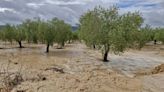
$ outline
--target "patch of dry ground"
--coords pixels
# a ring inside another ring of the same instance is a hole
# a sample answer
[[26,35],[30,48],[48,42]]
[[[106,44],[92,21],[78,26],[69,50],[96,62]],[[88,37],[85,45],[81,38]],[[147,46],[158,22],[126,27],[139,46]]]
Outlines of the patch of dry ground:
[[[9,73],[14,73],[20,70],[23,80],[20,84],[16,85],[12,90],[12,92],[161,92],[162,89],[157,86],[152,89],[152,85],[157,85],[164,77],[160,77],[164,74],[155,75],[160,78],[152,78],[153,75],[146,76],[134,77],[137,72],[141,70],[150,69],[157,65],[161,64],[163,62],[159,62],[163,59],[162,54],[164,52],[156,50],[152,51],[145,51],[148,49],[144,49],[141,51],[137,51],[131,50],[119,56],[114,55],[110,53],[110,63],[104,63],[99,59],[101,59],[101,55],[98,51],[94,51],[87,48],[83,44],[77,43],[75,44],[71,44],[67,45],[65,49],[55,49],[55,46],[50,49],[50,54],[44,53],[45,47],[44,45],[26,45],[29,47],[20,50],[19,48],[9,49],[0,49],[0,64],[1,66],[0,71],[4,71],[8,65],[10,60],[10,65],[8,69]],[[152,80],[155,82],[154,84],[147,82]],[[152,91],[155,90],[157,91]]]

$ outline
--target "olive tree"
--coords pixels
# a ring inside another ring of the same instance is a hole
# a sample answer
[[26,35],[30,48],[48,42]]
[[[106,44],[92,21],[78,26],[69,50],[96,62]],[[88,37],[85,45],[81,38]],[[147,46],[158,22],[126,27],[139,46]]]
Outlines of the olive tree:
[[50,22],[40,21],[38,28],[39,28],[39,34],[40,40],[44,42],[45,44],[46,42],[47,48],[46,46],[46,51],[48,54],[50,45],[53,45],[55,37],[55,30],[51,24]]
[[14,31],[14,27],[12,25],[8,24],[7,23],[3,31],[4,36],[3,40],[8,41],[12,43],[14,36],[15,38]]
[[22,44],[23,43],[21,42],[26,40],[26,36],[25,31],[26,33],[26,28],[21,24],[19,25],[13,26],[14,34],[13,32],[14,36],[13,38],[17,43],[18,41],[19,47],[19,48],[23,48]]
[[79,40],[78,33],[78,31],[73,32],[71,33],[71,37],[70,40],[74,41]]
[[0,30],[0,40],[4,41],[2,40],[4,40],[4,31],[2,30]]
[[118,8],[114,6],[108,9],[107,9],[100,7],[96,7],[94,10],[90,11],[89,11],[81,17],[80,22],[80,36],[87,44],[96,45],[98,49],[101,49],[102,51],[103,57],[103,61],[108,61],[108,59],[107,59],[109,51],[114,52],[112,53],[119,54],[117,53],[122,52],[127,48],[133,46],[134,42],[136,42],[135,38],[136,32],[138,32],[139,29],[143,21],[142,17],[141,17],[139,12],[131,13],[130,12],[122,15],[121,16],[118,12]]
[[98,13],[97,9],[96,7],[94,11],[90,11],[82,16],[80,19],[81,27],[80,25],[79,35],[80,33],[79,37],[84,40],[87,46],[95,48],[95,44],[96,44],[98,40],[96,40],[98,36],[101,29],[102,23],[100,22],[102,22],[97,13]]
[[41,21],[38,17],[38,19],[32,20],[28,19],[23,22],[22,24],[26,30],[26,38],[27,36],[26,40],[30,43],[30,42],[37,43],[38,43],[39,37],[38,32],[39,34],[38,28],[40,20]]
[[69,45],[74,39],[73,40],[74,34],[73,30],[71,33],[71,30],[68,34],[68,38],[67,36],[68,40]]
[[60,20],[56,18],[55,18],[51,21],[52,25],[56,28],[53,28],[56,30],[55,35],[55,42],[58,43],[59,47],[57,48],[62,49],[64,47],[65,43],[65,42],[69,40],[69,36],[71,35],[71,27],[68,23],[67,25],[63,20]]
[[159,41],[163,42],[164,45],[164,28],[158,28],[154,31],[156,31],[155,34],[155,39]]
[[[145,46],[146,43],[150,41],[154,40],[154,37],[151,36],[153,36],[152,33],[153,32],[152,28],[148,25],[146,25],[146,26],[141,28],[137,31],[136,32],[133,36],[133,40],[137,42],[134,44],[133,45],[134,45],[139,49],[140,49],[144,46]],[[135,46],[133,46],[133,47],[134,47]]]

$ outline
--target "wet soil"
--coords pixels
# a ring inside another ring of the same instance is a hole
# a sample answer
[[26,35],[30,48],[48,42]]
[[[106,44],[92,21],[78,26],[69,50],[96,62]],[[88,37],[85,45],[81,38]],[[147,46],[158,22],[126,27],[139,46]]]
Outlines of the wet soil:
[[[50,48],[50,53],[45,53],[46,46],[42,44],[36,45],[32,44],[28,45],[26,44],[23,46],[27,47],[22,49],[16,48],[16,44],[8,44],[5,46],[1,44],[0,47],[8,49],[0,49],[0,70],[2,73],[7,71],[11,73],[20,72],[24,80],[23,82],[12,89],[12,92],[24,91],[25,92],[163,92],[164,86],[160,84],[164,84],[164,76],[163,72],[159,72],[152,74],[141,76],[135,76],[141,71],[149,71],[160,65],[164,63],[164,54],[163,45],[155,46],[145,46],[141,51],[135,50],[127,50],[124,54],[116,55],[110,53],[108,58],[110,62],[102,62],[101,58],[102,58],[101,52],[96,50],[92,50],[88,48],[83,44],[79,43],[72,44],[67,44],[64,49],[56,49],[56,45]],[[2,74],[0,74],[0,80],[2,80],[1,77]]]

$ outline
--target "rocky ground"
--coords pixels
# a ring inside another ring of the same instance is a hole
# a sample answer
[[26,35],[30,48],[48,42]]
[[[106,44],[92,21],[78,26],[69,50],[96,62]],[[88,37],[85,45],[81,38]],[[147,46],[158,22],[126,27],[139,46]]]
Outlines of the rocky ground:
[[154,46],[145,46],[141,51],[135,50],[128,50],[123,54],[117,55],[109,54],[109,58],[110,62],[104,63],[101,59],[102,57],[101,52],[95,50],[91,50],[84,45],[79,43],[73,44],[67,44],[65,49],[58,49],[54,46],[50,49],[50,53],[48,54],[45,53],[45,45],[25,45],[26,48],[21,49],[17,48],[12,49],[15,45],[10,46],[6,46],[2,45],[7,49],[0,49],[0,92],[4,92],[8,91],[15,92],[163,92],[164,88],[164,75],[163,70],[164,58],[164,46],[160,45]]

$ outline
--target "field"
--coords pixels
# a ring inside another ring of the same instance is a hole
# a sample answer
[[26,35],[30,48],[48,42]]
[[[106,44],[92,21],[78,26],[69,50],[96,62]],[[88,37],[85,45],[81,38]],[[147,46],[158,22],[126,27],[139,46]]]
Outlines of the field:
[[163,92],[164,88],[163,83],[164,85],[164,72],[163,74],[164,68],[164,53],[164,45],[154,45],[148,44],[140,50],[132,50],[130,49],[125,51],[125,53],[119,55],[115,55],[111,53],[109,55],[109,62],[102,62],[102,55],[100,51],[90,49],[83,44],[78,42],[70,44],[66,44],[65,49],[56,49],[57,45],[52,46],[49,53],[45,53],[45,45],[39,44],[29,44],[23,43],[25,47],[21,49],[17,47],[16,43],[11,44],[9,43],[1,43],[0,47],[4,48],[0,50],[0,92],[4,92],[6,88],[9,89],[13,92]]

